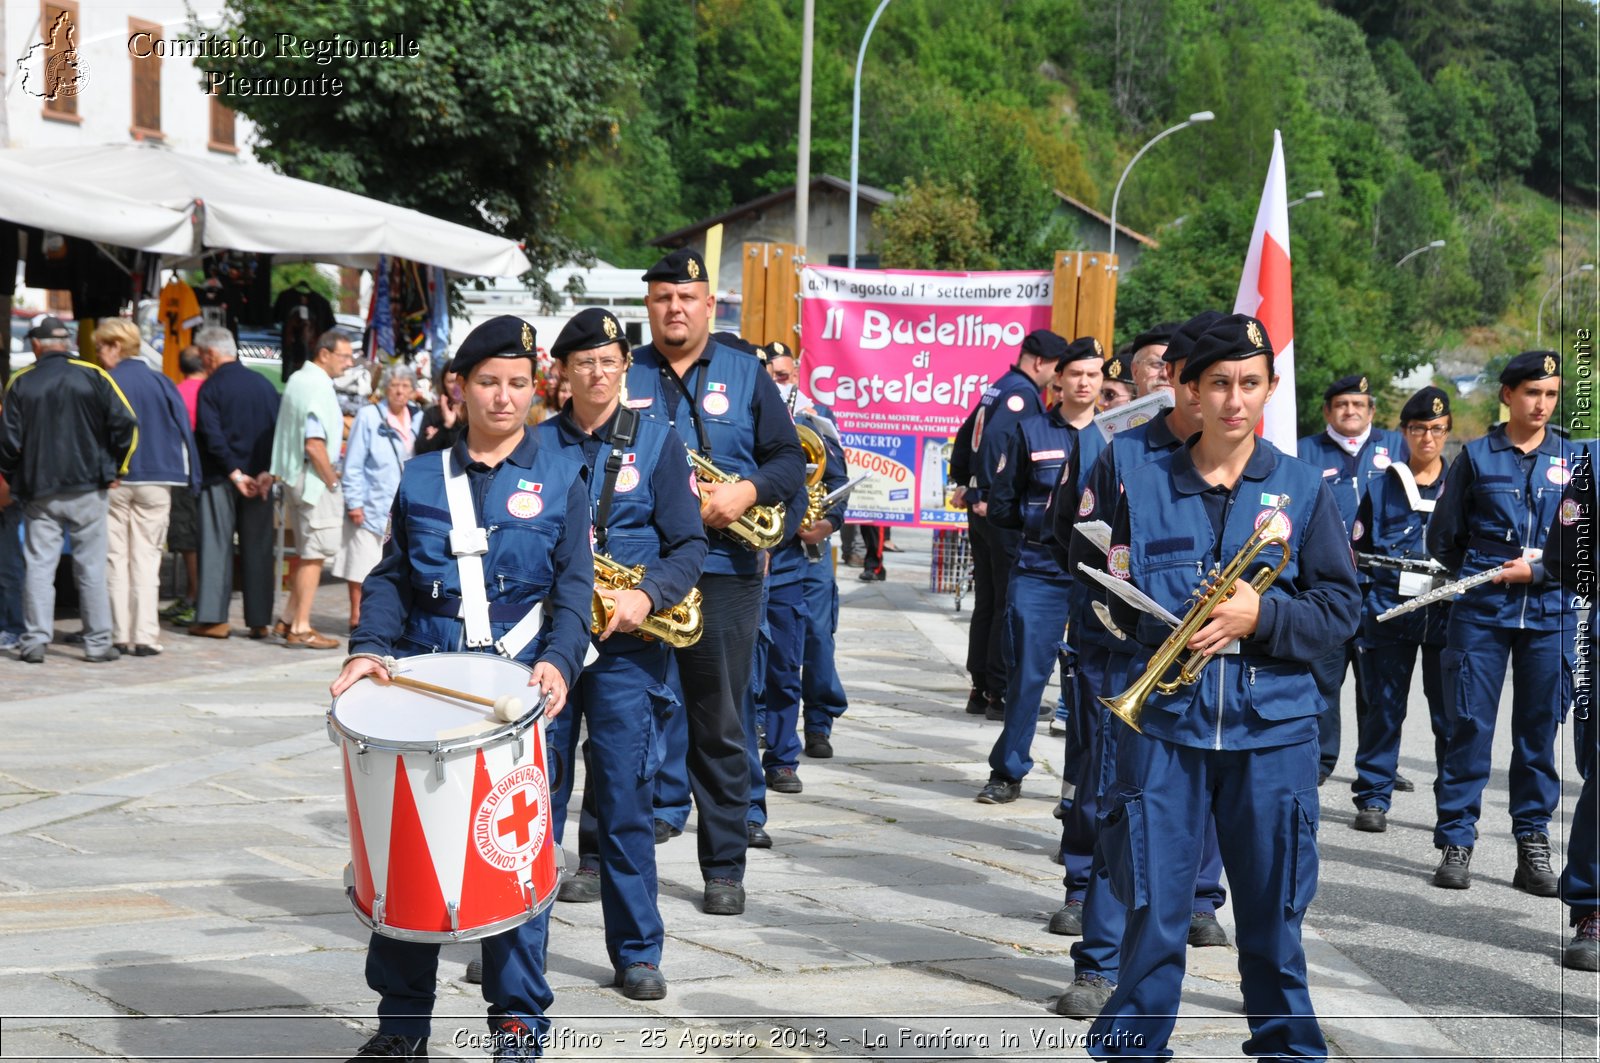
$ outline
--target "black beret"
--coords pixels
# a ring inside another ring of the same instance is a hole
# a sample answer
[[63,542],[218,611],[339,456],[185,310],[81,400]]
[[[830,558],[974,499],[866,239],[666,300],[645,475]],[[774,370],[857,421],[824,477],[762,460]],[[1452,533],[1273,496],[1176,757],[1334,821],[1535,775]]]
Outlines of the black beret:
[[533,327],[521,318],[509,315],[500,315],[476,326],[457,350],[449,366],[449,370],[465,378],[474,366],[491,357],[525,357],[537,363],[537,344]]
[[1544,379],[1560,375],[1560,357],[1552,350],[1538,350],[1525,352],[1514,357],[1501,372],[1499,380],[1502,385],[1515,386],[1526,381]]
[[1163,355],[1163,360],[1170,364],[1186,359],[1192,351],[1196,340],[1213,325],[1225,316],[1220,311],[1206,310],[1182,323],[1171,335],[1167,342],[1167,348]]
[[1168,345],[1172,337],[1179,327],[1179,322],[1166,322],[1155,326],[1137,335],[1132,342],[1131,349],[1135,354],[1144,347],[1154,345]]
[[1059,360],[1067,349],[1067,343],[1064,338],[1047,329],[1038,329],[1027,334],[1021,344],[1019,351],[1035,355],[1046,360]]
[[1127,363],[1122,355],[1117,355],[1107,360],[1103,367],[1103,374],[1106,381],[1122,383],[1132,387],[1133,385]]
[[774,359],[782,357],[798,358],[797,353],[781,341],[775,340],[761,348],[764,355],[763,361],[770,363]]
[[666,255],[643,274],[642,279],[647,282],[662,281],[673,283],[710,282],[702,255],[690,248],[681,248]]
[[67,326],[57,318],[53,316],[44,316],[26,332],[26,338],[30,339],[49,340],[67,339],[71,337],[71,333]]
[[1197,379],[1203,371],[1216,362],[1244,360],[1262,354],[1266,354],[1270,368],[1274,355],[1265,328],[1257,318],[1241,314],[1232,314],[1219,319],[1195,341],[1192,352],[1186,358],[1179,382],[1186,383]]
[[1057,371],[1064,369],[1069,362],[1092,359],[1103,363],[1105,357],[1103,348],[1098,339],[1089,335],[1075,340],[1057,356]]
[[1440,388],[1428,385],[1420,390],[1407,400],[1400,413],[1401,424],[1412,421],[1426,421],[1450,415],[1450,404],[1448,394]]
[[1353,394],[1370,395],[1369,379],[1364,375],[1354,374],[1336,379],[1324,391],[1324,404],[1330,403],[1333,397],[1345,394]]
[[624,355],[630,350],[626,334],[617,318],[610,311],[600,308],[586,308],[572,317],[563,328],[551,348],[551,357],[564,362],[570,353],[594,349],[615,343],[620,345]]

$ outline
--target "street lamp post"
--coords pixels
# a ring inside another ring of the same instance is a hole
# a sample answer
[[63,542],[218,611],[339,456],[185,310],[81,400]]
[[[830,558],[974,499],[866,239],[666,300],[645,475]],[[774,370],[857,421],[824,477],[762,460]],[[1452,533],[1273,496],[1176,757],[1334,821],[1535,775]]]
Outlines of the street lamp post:
[[879,19],[891,0],[881,0],[870,21],[864,34],[858,54],[854,80],[852,112],[851,150],[848,226],[848,267],[854,270],[856,263],[859,162],[859,134],[862,69],[870,37]]
[[1549,297],[1567,281],[1580,273],[1593,272],[1596,268],[1594,264],[1583,264],[1574,270],[1562,276],[1549,288],[1541,299],[1536,324],[1536,347],[1542,346],[1542,324],[1545,307]]
[[[1133,157],[1126,166],[1115,188],[1110,218],[1110,237],[1109,256],[1114,258],[1117,234],[1116,219],[1121,189],[1133,167],[1142,156],[1155,144],[1171,134],[1195,124],[1212,121],[1215,114],[1209,110],[1190,114],[1188,119],[1163,131],[1147,142]],[[1114,268],[1108,262],[1108,268]]]
[[1311,200],[1319,200],[1325,197],[1325,193],[1321,190],[1313,190],[1298,198],[1292,200],[1287,203],[1287,208],[1291,208]]
[[1432,241],[1427,244],[1415,249],[1408,253],[1395,263],[1395,268],[1398,268],[1413,258],[1427,251],[1442,248],[1446,245],[1446,241],[1441,239]]

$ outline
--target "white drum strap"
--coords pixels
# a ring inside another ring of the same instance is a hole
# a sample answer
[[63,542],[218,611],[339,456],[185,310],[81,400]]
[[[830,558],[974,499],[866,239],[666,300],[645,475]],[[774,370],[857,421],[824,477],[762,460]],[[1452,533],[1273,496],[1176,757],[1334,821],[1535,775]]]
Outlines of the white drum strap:
[[1436,501],[1422,499],[1413,474],[1407,464],[1396,462],[1389,466],[1391,472],[1395,474],[1400,481],[1413,511],[1425,513],[1433,513],[1436,505]]
[[487,647],[493,642],[482,559],[487,551],[487,531],[478,525],[471,501],[469,480],[464,471],[456,469],[452,459],[452,449],[441,451],[447,501],[451,518],[450,549],[457,561],[466,644],[473,648]]
[[543,617],[542,603],[537,603],[503,636],[494,643],[495,651],[507,658],[514,659],[527,647],[537,635],[542,625]]

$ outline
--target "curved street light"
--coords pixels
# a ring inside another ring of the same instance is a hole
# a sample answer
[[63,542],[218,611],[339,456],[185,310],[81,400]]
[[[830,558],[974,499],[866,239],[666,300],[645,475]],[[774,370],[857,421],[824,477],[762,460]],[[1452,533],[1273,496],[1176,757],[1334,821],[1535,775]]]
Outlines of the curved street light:
[[852,110],[850,178],[848,224],[848,267],[854,270],[856,263],[859,158],[859,134],[862,69],[869,41],[878,20],[891,0],[881,0],[868,25],[862,39],[855,70]]
[[[1212,111],[1203,111],[1189,115],[1188,119],[1159,133],[1140,148],[1126,166],[1115,188],[1110,216],[1110,238],[1109,255],[1114,258],[1117,234],[1116,218],[1121,189],[1133,167],[1142,156],[1155,144],[1171,134],[1195,124],[1212,121],[1215,117]],[[1118,268],[1108,263],[1108,269]]]
[[1542,346],[1542,325],[1545,306],[1550,296],[1568,280],[1581,273],[1592,272],[1596,269],[1595,264],[1584,264],[1559,278],[1549,288],[1541,299],[1536,322],[1536,348]]
[[1442,248],[1446,245],[1446,241],[1440,239],[1431,242],[1408,253],[1395,263],[1395,268],[1398,268],[1416,256],[1430,250]]
[[1321,190],[1313,190],[1298,198],[1288,201],[1287,208],[1291,208],[1311,200],[1319,200],[1325,197],[1325,193]]

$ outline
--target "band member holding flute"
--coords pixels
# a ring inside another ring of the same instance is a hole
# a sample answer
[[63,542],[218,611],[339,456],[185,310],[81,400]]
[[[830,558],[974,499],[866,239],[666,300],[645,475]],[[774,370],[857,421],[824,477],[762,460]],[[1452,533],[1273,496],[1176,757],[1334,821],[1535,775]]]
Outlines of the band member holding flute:
[[[1132,583],[1184,621],[1175,632],[1113,596],[1110,609],[1119,628],[1156,650],[1134,688],[1117,700],[1119,720],[1140,719],[1118,735],[1114,781],[1106,793],[1102,847],[1112,890],[1129,909],[1119,983],[1092,1028],[1090,1051],[1097,1058],[1164,1056],[1179,1005],[1194,892],[1208,810],[1215,812],[1219,846],[1234,898],[1242,992],[1252,1036],[1242,1045],[1246,1055],[1324,1061],[1328,1049],[1312,1009],[1301,937],[1302,917],[1317,887],[1318,697],[1311,665],[1327,645],[1343,643],[1356,629],[1360,603],[1347,532],[1318,470],[1283,454],[1254,432],[1277,381],[1266,330],[1255,318],[1237,314],[1221,319],[1198,339],[1181,372],[1179,388],[1200,405],[1201,432],[1177,451],[1122,474],[1125,489],[1115,504],[1107,568],[1112,576]],[[1162,694],[1151,682],[1181,666],[1194,681]],[[1215,566],[1217,585],[1196,593],[1196,584]]]
[[715,302],[701,256],[687,248],[666,255],[644,274],[652,342],[637,349],[627,376],[628,404],[645,418],[671,426],[686,446],[737,480],[721,484],[700,483],[702,519],[713,533],[700,582],[705,620],[704,635],[694,646],[675,651],[685,700],[688,730],[687,769],[699,818],[699,859],[705,884],[703,910],[709,914],[734,915],[743,913],[750,777],[742,718],[742,701],[750,680],[753,646],[760,619],[764,554],[723,533],[756,504],[769,505],[794,499],[804,487],[805,459],[786,406],[758,359],[711,339]]
[[658,910],[652,799],[660,727],[682,707],[667,677],[670,650],[666,641],[641,635],[640,626],[653,614],[681,603],[699,578],[708,545],[697,498],[688,481],[686,448],[665,423],[647,421],[620,403],[622,384],[630,361],[628,342],[618,321],[607,309],[580,310],[565,326],[550,350],[572,387],[572,397],[557,416],[541,423],[534,432],[540,443],[584,466],[593,521],[593,551],[627,568],[644,567],[637,587],[599,591],[611,605],[609,623],[593,638],[599,657],[584,669],[573,690],[569,709],[552,723],[546,736],[555,779],[551,811],[559,844],[577,765],[579,721],[586,724],[584,814],[580,823],[580,867],[573,883],[598,891],[604,918],[606,945],[617,984],[631,999],[661,999],[667,991],[660,967],[665,930]]
[[[589,501],[580,466],[523,427],[534,395],[536,344],[533,328],[520,319],[502,314],[470,332],[450,365],[462,380],[468,428],[451,449],[407,462],[393,506],[383,557],[363,583],[360,623],[351,634],[351,655],[331,689],[335,698],[362,677],[388,678],[380,658],[446,651],[500,652],[532,666],[531,681],[547,693],[546,718],[559,715],[588,648],[592,571]],[[483,984],[496,1060],[523,1060],[537,1057],[550,1024],[546,1013],[554,998],[545,975],[547,912],[511,930],[482,940]],[[380,994],[378,1033],[362,1047],[355,1058],[426,1059],[440,946],[372,934],[366,968],[368,985]]]
[[[1352,826],[1361,832],[1384,832],[1396,778],[1402,725],[1406,716],[1413,669],[1420,649],[1423,687],[1435,741],[1436,779],[1450,728],[1439,667],[1450,606],[1442,602],[1383,624],[1376,617],[1407,599],[1426,592],[1436,581],[1423,570],[1429,563],[1425,546],[1426,526],[1445,485],[1446,467],[1442,453],[1452,423],[1448,394],[1431,385],[1415,393],[1402,408],[1400,422],[1409,452],[1408,460],[1391,462],[1383,475],[1369,482],[1350,532],[1359,567],[1368,568],[1358,649],[1358,680],[1364,685],[1368,712],[1358,722],[1354,802],[1358,810]],[[1396,564],[1362,561],[1361,555],[1372,555]],[[1409,572],[1395,565],[1408,560],[1417,562]]]
[[1453,720],[1436,794],[1437,816],[1433,842],[1443,855],[1432,882],[1442,889],[1467,889],[1483,790],[1489,779],[1493,736],[1508,660],[1512,668],[1510,815],[1519,855],[1512,886],[1540,896],[1556,896],[1559,884],[1550,862],[1549,823],[1561,792],[1553,754],[1556,729],[1564,708],[1557,679],[1569,665],[1560,632],[1572,623],[1560,585],[1545,579],[1541,551],[1570,477],[1575,448],[1548,422],[1560,400],[1559,357],[1552,351],[1528,351],[1513,358],[1500,375],[1501,400],[1509,410],[1509,420],[1466,444],[1453,466],[1427,531],[1428,551],[1454,574],[1465,577],[1498,567],[1504,572],[1493,582],[1468,591],[1452,607],[1442,668],[1453,681]]

